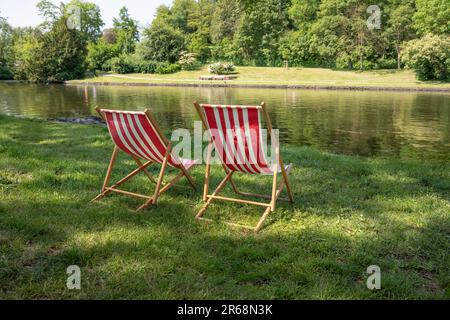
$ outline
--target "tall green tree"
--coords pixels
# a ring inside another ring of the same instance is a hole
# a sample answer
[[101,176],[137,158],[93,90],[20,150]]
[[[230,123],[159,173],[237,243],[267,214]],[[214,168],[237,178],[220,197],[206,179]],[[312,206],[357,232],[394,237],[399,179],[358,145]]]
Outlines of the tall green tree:
[[394,44],[397,57],[397,68],[401,70],[401,46],[403,42],[410,40],[415,37],[415,33],[413,27],[413,21],[414,9],[408,4],[401,4],[394,7],[390,13],[389,22],[387,30],[387,35]]
[[162,23],[153,23],[151,27],[144,30],[144,38],[137,52],[145,59],[159,61],[167,61],[174,63],[178,61],[181,53],[185,47],[185,41],[183,33],[178,29],[174,28],[173,26]]
[[214,7],[214,11],[212,16],[211,27],[211,38],[214,43],[218,43],[225,39],[233,39],[234,36],[238,28],[243,10],[243,5],[241,0],[218,0]]
[[237,31],[235,35],[235,43],[239,53],[242,57],[244,61],[258,65],[276,65],[279,59],[277,54],[279,40],[287,26],[287,13],[286,11],[288,2],[283,0],[256,0],[254,1],[246,1],[243,3],[244,7],[243,14]]
[[137,21],[132,19],[126,7],[121,7],[118,18],[114,18],[114,29],[117,35],[117,43],[119,47],[120,52],[125,53],[134,53],[136,46],[136,44],[139,40],[139,31]]

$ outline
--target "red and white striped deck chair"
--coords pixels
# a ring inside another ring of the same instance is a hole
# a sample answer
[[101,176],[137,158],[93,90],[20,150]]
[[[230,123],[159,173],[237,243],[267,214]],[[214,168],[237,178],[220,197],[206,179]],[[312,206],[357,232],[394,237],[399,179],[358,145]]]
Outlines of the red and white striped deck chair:
[[[101,193],[92,201],[98,200],[113,192],[145,199],[145,203],[136,210],[139,211],[157,203],[158,197],[170,188],[184,176],[187,178],[192,188],[196,189],[194,182],[188,172],[199,162],[194,160],[180,159],[172,154],[172,144],[165,136],[160,129],[157,123],[149,110],[142,112],[132,112],[98,109],[96,110],[106,122],[112,139],[115,145]],[[118,189],[118,187],[136,175],[143,171],[149,179],[157,185],[153,195],[149,196],[133,193]],[[131,156],[139,167],[112,186],[108,186],[113,168],[119,151],[122,151]],[[167,184],[163,186],[163,179],[166,172],[167,166],[180,170],[180,174]],[[147,168],[153,164],[160,164],[162,165],[158,180],[155,180]],[[143,164],[140,159],[147,161]]]
[[[203,217],[210,204],[215,200],[227,201],[250,204],[265,207],[266,210],[255,228],[229,223],[228,224],[251,229],[257,232],[260,231],[269,213],[275,210],[277,200],[284,200],[294,203],[288,176],[292,169],[292,165],[285,166],[281,158],[278,141],[272,138],[274,144],[276,164],[270,165],[265,156],[262,132],[262,120],[266,120],[268,132],[271,137],[272,125],[264,103],[259,106],[241,106],[219,105],[199,104],[195,102],[196,108],[203,122],[205,128],[209,133],[211,138],[208,149],[203,199],[206,203],[195,218],[201,220],[212,221]],[[270,196],[240,192],[232,178],[235,172],[256,175],[268,175],[273,176],[272,192]],[[213,148],[215,151],[226,173],[225,177],[213,193],[209,195],[210,171]],[[222,197],[218,195],[224,188],[229,181],[234,191],[239,195],[269,199],[270,203],[265,203]],[[288,199],[279,197],[285,186],[288,194]],[[281,181],[278,185],[277,179],[281,172]]]

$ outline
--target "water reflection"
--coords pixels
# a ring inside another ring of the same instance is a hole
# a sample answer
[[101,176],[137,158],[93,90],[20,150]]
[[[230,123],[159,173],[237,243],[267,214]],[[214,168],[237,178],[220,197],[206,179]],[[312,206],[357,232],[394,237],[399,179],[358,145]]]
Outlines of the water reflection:
[[0,83],[0,112],[37,117],[45,117],[80,116],[94,114],[96,106],[113,109],[142,110],[147,107],[152,109],[164,128],[170,130],[181,127],[192,128],[193,120],[198,118],[191,103],[195,100],[203,102],[241,104],[258,104],[262,101],[267,102],[274,126],[281,130],[281,137],[284,142],[296,145],[308,145],[332,152],[338,153],[399,158],[414,158],[448,160],[450,156],[450,94],[440,93],[340,91],[316,91],[300,90],[258,89],[147,87],[107,86],[71,86],[14,84]]

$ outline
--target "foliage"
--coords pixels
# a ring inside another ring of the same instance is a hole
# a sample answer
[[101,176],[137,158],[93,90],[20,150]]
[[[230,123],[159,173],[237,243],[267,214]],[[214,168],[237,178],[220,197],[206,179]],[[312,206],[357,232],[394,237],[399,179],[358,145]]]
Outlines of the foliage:
[[37,7],[41,15],[44,19],[43,27],[48,30],[59,20],[61,16],[65,16],[67,20],[72,17],[77,24],[76,16],[79,14],[79,26],[76,26],[82,34],[86,42],[95,41],[102,36],[102,31],[101,29],[104,24],[101,18],[100,8],[95,3],[79,0],[72,0],[66,4],[62,3],[58,6],[47,0],[42,0],[38,2]]
[[181,69],[180,65],[176,64],[172,64],[167,62],[158,62],[156,61],[143,59],[139,54],[135,53],[136,54],[122,54],[107,61],[103,67],[104,70],[110,70],[116,73],[122,74],[137,73],[148,73],[169,74],[177,72]]
[[415,70],[419,80],[450,80],[450,36],[440,36],[427,34],[424,38],[410,41],[406,43],[403,49],[402,58],[403,62],[410,68]]
[[183,51],[178,62],[182,70],[196,70],[200,68],[201,67],[201,63],[197,60],[197,54],[184,51]]
[[121,53],[129,54],[135,52],[136,44],[139,40],[139,32],[137,22],[131,18],[126,7],[121,7],[119,14],[119,18],[114,18],[114,31],[116,35],[116,42],[118,46]]
[[87,68],[94,73],[97,70],[109,71],[104,69],[105,63],[115,57],[119,54],[119,49],[117,45],[108,43],[103,37],[96,43],[90,42],[87,47],[88,53],[86,59]]
[[138,51],[146,59],[151,60],[162,61],[160,62],[166,61],[173,63],[177,62],[180,56],[181,51],[184,49],[184,36],[181,31],[171,26],[162,24],[154,23],[151,28],[144,30],[144,38]]
[[13,29],[8,23],[6,19],[0,16],[0,66],[6,66],[9,57],[10,57],[11,53],[11,49],[13,34]]
[[124,54],[120,54],[120,55],[109,60],[106,65],[105,69],[108,68],[112,71],[116,73],[123,74],[132,73],[136,72],[136,64],[134,60],[132,55]]
[[239,55],[241,55],[243,61],[248,64],[274,66],[281,63],[277,53],[278,43],[279,39],[285,31],[287,25],[285,1],[273,0],[257,0],[245,2],[242,18],[235,35],[235,43]]
[[219,62],[209,65],[208,70],[210,73],[219,75],[223,75],[235,73],[236,69],[233,63],[227,62]]
[[15,56],[15,77],[22,80],[27,80],[35,82],[61,82],[67,80],[80,78],[84,76],[84,64],[86,56],[86,46],[83,35],[79,31],[67,29],[67,18],[63,16],[58,21],[54,22],[51,30],[37,37],[31,33],[19,39],[14,46]]
[[155,72],[159,74],[170,74],[175,73],[181,70],[181,68],[179,64],[174,64],[167,62],[162,62],[161,64],[160,62],[156,68]]
[[0,64],[0,80],[12,80],[13,78],[13,74],[11,70],[7,67],[5,66],[1,66]]
[[35,57],[38,52],[42,51],[41,48],[42,44],[40,40],[41,35],[34,34],[30,32],[23,35],[16,40],[13,46],[14,58],[14,62],[13,75],[16,80],[28,80],[32,81],[33,76],[37,67]]
[[424,35],[428,33],[437,34],[450,34],[450,4],[449,0],[416,0],[416,12],[413,18],[415,25],[415,27],[420,35]]
[[[150,26],[143,29],[141,40],[137,22],[130,15],[126,7],[121,8],[118,17],[114,19],[114,28],[101,31],[103,24],[98,6],[93,3],[80,0],[72,0],[66,4],[55,5],[51,0],[40,0],[37,6],[44,22],[39,28],[43,36],[51,31],[56,22],[63,17],[67,19],[73,14],[73,6],[80,8],[81,28],[80,33],[89,53],[85,64],[90,70],[110,68],[113,61],[115,69],[125,71],[129,69],[150,70],[155,71],[155,62],[181,63],[184,70],[198,67],[180,56],[183,51],[195,54],[197,60],[203,64],[219,61],[231,61],[236,65],[261,66],[282,66],[284,60],[292,66],[324,67],[350,70],[365,70],[385,68],[403,68],[402,49],[407,41],[424,37],[428,34],[446,36],[450,35],[450,7],[447,0],[380,0],[377,4],[382,12],[380,29],[369,29],[367,8],[374,3],[368,0],[173,0],[171,6],[163,5],[158,7],[155,18]],[[14,55],[23,60],[16,69],[24,71],[23,57],[30,53],[14,53],[12,48],[20,49],[14,42],[24,43],[13,29],[1,18],[0,23],[0,63],[5,69],[17,64]],[[134,56],[131,60],[144,67],[128,68],[129,56]],[[27,73],[13,71],[22,76]]]

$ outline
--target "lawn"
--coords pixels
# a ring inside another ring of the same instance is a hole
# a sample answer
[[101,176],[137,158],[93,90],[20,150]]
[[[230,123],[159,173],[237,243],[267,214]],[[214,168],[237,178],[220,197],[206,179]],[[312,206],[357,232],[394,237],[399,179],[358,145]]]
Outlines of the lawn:
[[[113,195],[98,205],[89,202],[99,191],[113,145],[104,127],[65,124],[0,116],[0,299],[321,299],[450,299],[450,164],[364,158],[329,154],[309,148],[285,147],[282,151],[286,162],[295,163],[295,169],[291,177],[296,201],[294,205],[281,204],[261,233],[255,234],[229,228],[220,223],[206,224],[195,222],[194,215],[201,206],[201,192],[191,191],[184,182],[161,197],[159,206],[137,214],[129,211],[141,203],[137,200]],[[262,211],[254,207],[223,203],[211,207],[208,216],[241,223],[256,223]],[[69,291],[66,287],[66,268],[70,265],[79,265],[82,273],[82,290]],[[366,270],[371,264],[381,267],[382,290],[369,291],[366,287]],[[246,184],[249,190],[271,189],[264,179],[240,176],[236,180]],[[128,185],[129,190],[151,192],[152,186],[143,175]],[[133,163],[123,158],[116,177],[131,171]],[[204,167],[200,167],[192,173],[198,185],[202,185]],[[217,183],[222,176],[217,174],[212,182]]]
[[397,88],[423,88],[446,89],[450,90],[450,83],[446,82],[425,82],[417,80],[413,71],[409,70],[398,71],[394,70],[386,70],[359,72],[349,71],[337,71],[328,69],[314,68],[291,68],[287,70],[283,68],[251,67],[238,67],[238,79],[229,81],[199,81],[200,75],[209,75],[207,68],[197,71],[182,71],[175,74],[164,75],[150,74],[129,74],[125,75],[113,74],[104,74],[97,77],[81,80],[69,81],[68,84],[91,83],[125,83],[142,84],[146,83],[161,84],[216,84],[249,85],[254,86],[258,85],[295,86],[346,87],[374,87]]

